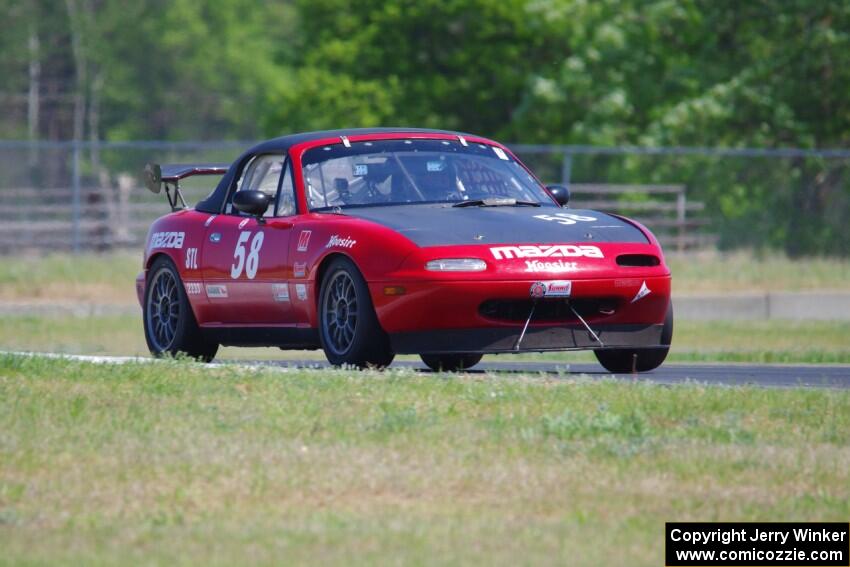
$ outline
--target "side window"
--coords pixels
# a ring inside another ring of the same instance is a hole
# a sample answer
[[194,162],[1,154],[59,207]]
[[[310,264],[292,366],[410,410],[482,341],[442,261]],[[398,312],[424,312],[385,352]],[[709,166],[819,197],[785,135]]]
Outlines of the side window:
[[[270,198],[271,204],[263,216],[270,217],[274,215],[274,204],[277,198],[278,185],[285,160],[285,155],[264,155],[255,157],[246,165],[240,178],[237,183],[235,192],[247,190],[258,190],[267,194]],[[232,207],[231,199],[227,204],[225,212],[229,214],[241,214]]]
[[276,216],[290,216],[296,214],[296,206],[294,184],[291,162],[287,162],[278,195],[277,209]]

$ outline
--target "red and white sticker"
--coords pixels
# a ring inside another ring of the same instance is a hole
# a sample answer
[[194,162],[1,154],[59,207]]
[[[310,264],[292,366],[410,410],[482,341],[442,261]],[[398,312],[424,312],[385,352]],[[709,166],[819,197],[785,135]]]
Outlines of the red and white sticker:
[[545,297],[570,297],[572,289],[572,281],[568,280],[553,280],[544,282],[536,282],[530,286],[530,296],[537,299]]
[[295,284],[297,298],[302,301],[305,301],[307,298],[307,290],[305,284]]
[[311,236],[311,230],[303,230],[299,235],[297,249],[297,251],[302,252],[307,251],[309,244]]
[[293,277],[298,278],[302,278],[306,276],[306,262],[295,262],[293,266]]

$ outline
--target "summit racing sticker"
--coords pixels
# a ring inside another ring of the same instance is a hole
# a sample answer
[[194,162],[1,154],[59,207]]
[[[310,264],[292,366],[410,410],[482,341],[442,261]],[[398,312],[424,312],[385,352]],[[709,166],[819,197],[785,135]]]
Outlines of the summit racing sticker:
[[521,246],[511,246],[491,247],[490,250],[496,260],[519,258],[569,258],[574,257],[605,258],[602,252],[597,246],[583,245],[525,245]]
[[185,237],[185,232],[158,232],[151,235],[150,248],[167,248],[182,249]]
[[571,297],[572,281],[566,280],[554,280],[545,282],[536,282],[531,285],[530,290],[530,297],[537,299],[547,297]]

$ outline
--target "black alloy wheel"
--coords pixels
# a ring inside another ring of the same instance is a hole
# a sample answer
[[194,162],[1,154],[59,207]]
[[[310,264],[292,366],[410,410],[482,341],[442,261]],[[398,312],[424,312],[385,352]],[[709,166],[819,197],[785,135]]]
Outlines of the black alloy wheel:
[[377,319],[366,282],[353,262],[347,258],[339,257],[333,259],[325,272],[321,285],[319,297],[319,316],[320,340],[328,361],[334,365],[350,365],[362,368],[367,367],[383,368],[389,365],[394,357],[387,334],[382,329]]
[[145,290],[144,313],[144,326],[145,336],[150,352],[157,357],[168,355],[176,356],[181,353],[193,358],[208,362],[214,358],[218,348],[218,344],[205,339],[196,321],[179,275],[173,263],[169,258],[163,256],[156,259],[148,271]]

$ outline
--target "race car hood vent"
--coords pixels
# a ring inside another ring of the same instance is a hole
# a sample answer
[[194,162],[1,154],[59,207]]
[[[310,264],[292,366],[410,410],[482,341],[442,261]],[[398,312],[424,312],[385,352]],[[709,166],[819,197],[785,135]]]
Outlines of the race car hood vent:
[[449,204],[421,205],[407,204],[401,205],[366,207],[356,207],[345,209],[345,214],[383,225],[400,233],[421,247],[432,246],[491,244],[565,242],[640,243],[645,244],[650,241],[637,227],[623,220],[597,211],[546,207],[453,207]]

